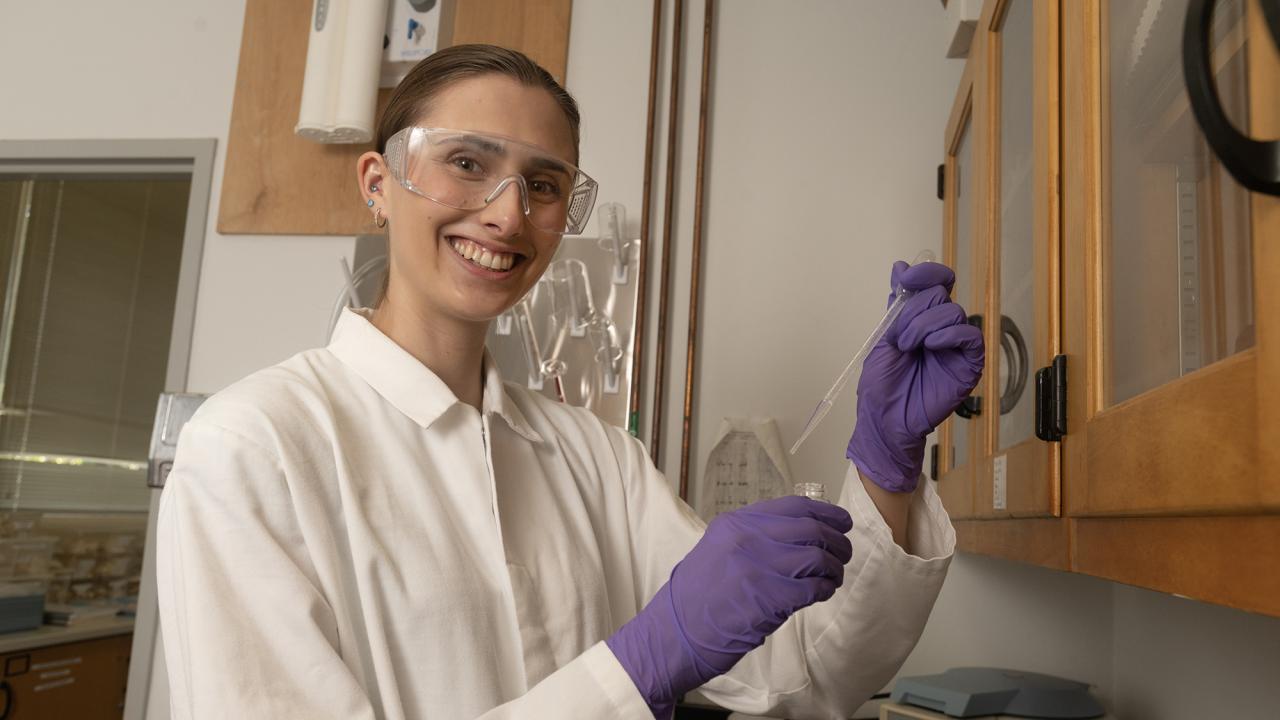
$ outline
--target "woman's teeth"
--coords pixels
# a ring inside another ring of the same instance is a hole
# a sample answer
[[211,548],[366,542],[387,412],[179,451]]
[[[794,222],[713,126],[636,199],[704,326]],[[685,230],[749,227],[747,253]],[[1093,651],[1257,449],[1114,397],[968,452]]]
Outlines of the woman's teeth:
[[508,271],[514,264],[517,256],[513,253],[507,253],[493,252],[465,239],[451,238],[448,243],[459,255],[473,263],[486,269],[497,271]]

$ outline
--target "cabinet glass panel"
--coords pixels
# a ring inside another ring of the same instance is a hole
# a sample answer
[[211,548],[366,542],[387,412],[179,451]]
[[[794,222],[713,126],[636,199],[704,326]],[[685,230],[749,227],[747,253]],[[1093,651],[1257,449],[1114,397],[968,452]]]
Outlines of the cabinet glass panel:
[[[959,299],[962,305],[974,302],[971,296],[973,266],[972,262],[973,224],[974,218],[971,194],[973,172],[971,158],[972,154],[971,143],[970,122],[966,120],[957,144],[955,159],[954,180],[955,184],[954,201],[955,272],[956,280],[953,290],[953,297]],[[952,425],[953,458],[952,467],[963,467],[969,460],[969,440],[972,420],[954,414]]]
[[[1106,358],[1108,363],[1107,404],[1118,403],[1253,346],[1254,334],[1249,195],[1226,174],[1207,147],[1189,107],[1182,72],[1181,41],[1188,0],[1133,2],[1111,1],[1104,16],[1107,93],[1109,103],[1106,192],[1108,222],[1104,224]],[[1219,1],[1212,30],[1216,79],[1223,106],[1237,127],[1248,133],[1244,3],[1237,0]]]
[[998,386],[1000,395],[999,442],[1001,450],[1032,438],[1034,433],[1033,394],[1025,391],[1031,360],[1028,354],[1028,341],[1034,342],[1036,331],[1033,216],[1034,206],[1032,191],[1034,163],[1033,112],[1033,0],[1013,0],[1008,6],[1000,34],[999,149],[1000,307],[1002,315],[998,332],[1000,337]]

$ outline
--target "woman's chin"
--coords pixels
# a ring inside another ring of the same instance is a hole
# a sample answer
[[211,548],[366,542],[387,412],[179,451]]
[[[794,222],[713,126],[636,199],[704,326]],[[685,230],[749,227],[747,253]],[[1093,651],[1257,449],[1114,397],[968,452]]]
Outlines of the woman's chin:
[[513,299],[506,299],[495,302],[475,302],[473,297],[473,302],[468,303],[467,308],[455,308],[454,316],[467,322],[480,323],[490,323],[516,304],[519,298]]

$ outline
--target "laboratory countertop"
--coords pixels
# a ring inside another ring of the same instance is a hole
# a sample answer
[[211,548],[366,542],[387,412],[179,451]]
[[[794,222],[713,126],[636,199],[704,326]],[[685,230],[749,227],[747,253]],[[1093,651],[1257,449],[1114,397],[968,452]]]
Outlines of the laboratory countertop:
[[[756,716],[733,715],[713,703],[695,690],[687,694],[682,702],[678,703],[675,714],[675,720],[718,720],[727,716],[734,719],[739,718],[752,718]],[[881,704],[888,697],[886,693],[874,697],[865,703],[851,716],[852,720],[866,719],[875,720],[879,717]]]
[[87,620],[68,626],[43,625],[37,629],[4,634],[0,634],[0,654],[105,637],[132,633],[134,628],[134,618],[111,617]]

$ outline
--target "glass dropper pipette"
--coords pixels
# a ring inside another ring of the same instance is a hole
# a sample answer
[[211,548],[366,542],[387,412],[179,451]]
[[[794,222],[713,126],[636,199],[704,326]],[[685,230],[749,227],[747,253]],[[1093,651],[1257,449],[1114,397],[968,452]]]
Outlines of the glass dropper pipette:
[[[906,301],[915,293],[899,286],[894,289],[895,296],[887,311],[857,352],[837,378],[835,382],[813,411],[803,431],[790,450],[790,454],[794,454],[832,408],[835,400],[853,375],[858,370],[869,353],[882,338],[889,328],[901,313]],[[922,262],[932,262],[935,258],[934,254],[927,249],[918,254],[912,263],[913,266]]]

